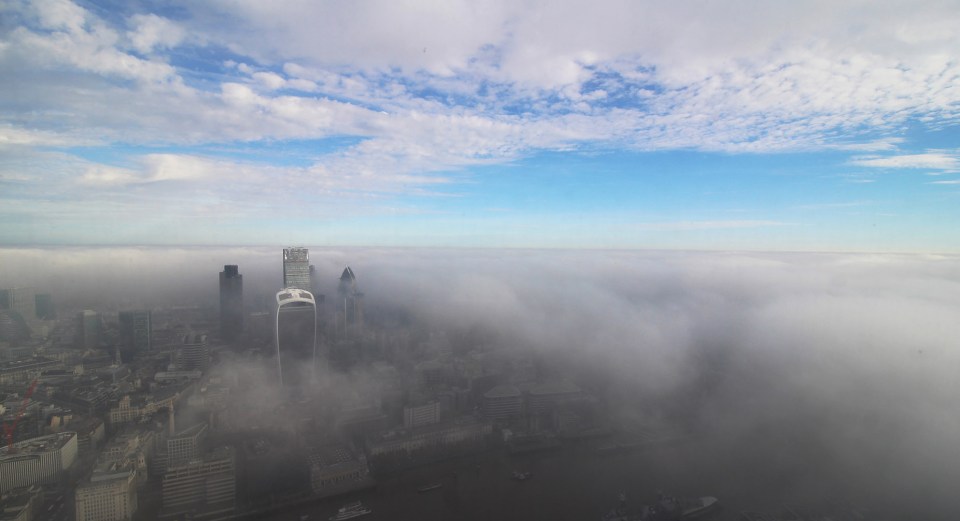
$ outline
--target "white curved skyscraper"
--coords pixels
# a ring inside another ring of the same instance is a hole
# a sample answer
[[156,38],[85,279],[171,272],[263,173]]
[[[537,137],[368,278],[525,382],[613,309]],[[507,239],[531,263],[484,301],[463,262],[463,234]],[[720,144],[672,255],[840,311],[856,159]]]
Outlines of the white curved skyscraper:
[[309,291],[288,287],[276,293],[277,309],[276,313],[275,334],[278,376],[281,385],[296,387],[306,378],[313,374],[317,357],[317,325],[316,304],[313,296]]

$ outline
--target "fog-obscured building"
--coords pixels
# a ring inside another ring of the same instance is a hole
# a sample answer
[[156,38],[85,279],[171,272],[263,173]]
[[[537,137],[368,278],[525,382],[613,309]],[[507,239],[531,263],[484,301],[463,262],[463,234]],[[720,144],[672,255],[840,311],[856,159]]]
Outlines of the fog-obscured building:
[[530,414],[541,414],[554,412],[559,405],[569,401],[581,398],[583,394],[580,388],[574,384],[564,381],[539,383],[528,390],[527,411]]
[[53,299],[51,294],[36,294],[35,298],[36,312],[37,319],[46,320],[52,320],[56,318],[56,313]]
[[78,315],[78,346],[84,349],[91,349],[98,348],[102,342],[103,325],[101,315],[95,311],[91,310],[83,310]]
[[162,477],[162,509],[161,518],[174,518],[184,515],[190,515],[192,519],[217,518],[226,517],[236,510],[236,468],[234,450],[228,447],[221,447],[190,462],[174,467],[169,467]]
[[25,319],[18,312],[7,309],[0,309],[0,341],[14,343],[24,341],[29,339],[31,335],[31,330]]
[[205,371],[209,368],[210,362],[210,355],[207,335],[203,334],[188,334],[183,337],[182,343],[177,350],[175,360],[175,366],[178,371],[192,371],[196,370]]
[[314,494],[321,496],[345,493],[374,485],[375,483],[371,477],[365,458],[362,453],[358,454],[345,445],[338,444],[325,446],[312,450],[308,458],[310,469],[311,488]]
[[9,288],[0,290],[0,309],[7,309],[18,313],[24,320],[29,321],[33,320],[37,318],[36,305],[36,292],[31,288]]
[[484,417],[490,420],[502,422],[519,418],[523,410],[523,396],[519,388],[511,384],[505,384],[494,387],[483,395],[482,408]]
[[42,371],[60,366],[60,362],[53,359],[40,356],[36,356],[23,359],[0,362],[0,384],[13,384],[26,385],[35,379],[39,378]]
[[405,406],[403,409],[404,425],[405,428],[412,428],[439,423],[440,419],[440,403],[435,401],[426,404]]
[[219,275],[220,317],[220,327],[221,337],[226,341],[236,340],[243,331],[244,327],[243,282],[242,274],[239,273],[237,265],[225,265],[223,270]]
[[389,458],[399,456],[407,457],[419,453],[440,453],[458,450],[467,450],[482,447],[492,431],[492,426],[488,423],[478,421],[471,417],[463,417],[458,420],[411,429],[388,431],[367,439],[367,452],[371,458]]

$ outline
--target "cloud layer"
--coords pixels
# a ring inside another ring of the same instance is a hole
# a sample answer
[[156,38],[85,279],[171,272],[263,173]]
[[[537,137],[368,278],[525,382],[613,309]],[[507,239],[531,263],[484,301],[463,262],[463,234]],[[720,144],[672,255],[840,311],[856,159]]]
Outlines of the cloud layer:
[[[8,203],[19,206],[53,188],[51,200],[70,201],[78,214],[91,215],[90,186],[113,187],[102,204],[130,204],[129,194],[146,183],[172,185],[177,190],[215,191],[228,176],[234,189],[223,200],[238,207],[270,190],[286,195],[296,190],[323,204],[342,199],[395,198],[399,194],[427,197],[465,189],[456,172],[517,161],[546,152],[693,150],[728,153],[807,152],[841,150],[879,153],[850,162],[859,167],[919,168],[956,172],[956,150],[898,151],[898,139],[908,125],[940,130],[957,124],[960,112],[958,12],[950,2],[857,2],[853,4],[813,1],[771,5],[753,2],[698,6],[661,2],[486,2],[481,6],[465,1],[403,3],[369,0],[347,4],[294,2],[275,7],[252,1],[175,4],[162,9],[134,2],[121,8],[63,0],[5,2],[0,30],[0,88],[4,109],[0,127],[0,144],[5,156],[39,155],[41,161],[0,164]],[[271,145],[288,142],[313,143],[294,166]],[[271,211],[290,206],[278,198],[267,204]],[[160,162],[171,167],[158,175]]]

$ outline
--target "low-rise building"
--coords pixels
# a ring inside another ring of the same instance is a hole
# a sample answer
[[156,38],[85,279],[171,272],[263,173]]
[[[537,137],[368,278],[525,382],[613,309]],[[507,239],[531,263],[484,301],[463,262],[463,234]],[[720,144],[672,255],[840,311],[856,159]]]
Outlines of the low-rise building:
[[43,492],[40,486],[35,485],[30,487],[16,489],[0,495],[0,521],[36,521],[42,519],[39,510],[41,504],[43,500]]
[[135,467],[118,463],[110,463],[96,468],[89,481],[81,484],[77,487],[75,496],[76,516],[76,521],[125,521],[130,520],[138,508],[136,487],[137,481],[137,472]]
[[440,419],[440,403],[435,401],[427,404],[407,406],[403,408],[404,424],[404,428],[414,428],[439,423]]
[[189,512],[194,520],[212,517],[224,517],[236,509],[236,473],[235,456],[232,448],[221,447],[197,460],[179,466],[167,468],[162,480],[162,517],[176,517]]
[[521,415],[523,406],[523,396],[520,390],[515,386],[511,384],[505,384],[494,387],[483,395],[483,414],[487,419],[495,421],[508,421],[517,418]]
[[347,445],[338,444],[321,447],[313,450],[309,457],[311,487],[314,494],[321,496],[326,496],[343,493],[371,486],[375,483],[369,475],[369,469],[364,456],[355,454]]
[[131,422],[136,422],[151,416],[159,411],[170,408],[177,402],[180,397],[180,390],[168,391],[160,395],[148,395],[136,397],[136,399],[130,395],[126,395],[120,399],[116,407],[112,407],[109,412],[110,423],[114,425]]
[[392,456],[422,451],[443,450],[459,447],[478,447],[483,445],[492,431],[492,426],[488,423],[478,421],[471,417],[464,417],[454,421],[420,427],[413,429],[388,431],[367,440],[367,452],[371,458],[382,456]]
[[75,461],[77,454],[77,436],[75,432],[64,432],[30,439],[0,449],[0,494],[13,489],[40,484],[55,484],[65,477],[67,471]]

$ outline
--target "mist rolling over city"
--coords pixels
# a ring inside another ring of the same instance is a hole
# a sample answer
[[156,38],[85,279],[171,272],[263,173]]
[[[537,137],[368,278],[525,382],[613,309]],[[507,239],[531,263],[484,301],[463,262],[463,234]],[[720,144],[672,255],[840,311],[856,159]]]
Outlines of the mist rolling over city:
[[0,521],[280,520],[933,521],[957,519],[956,483],[960,481],[960,232],[960,6],[955,2],[858,2],[384,1],[337,2],[9,0],[0,6]]

